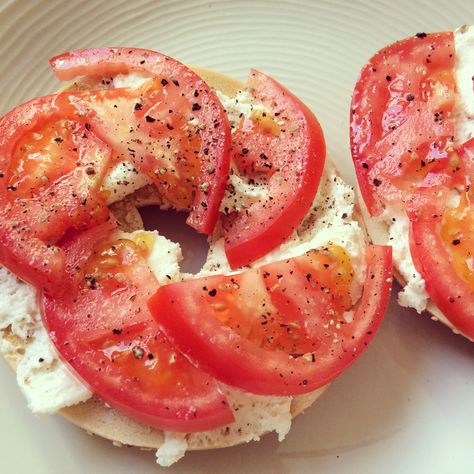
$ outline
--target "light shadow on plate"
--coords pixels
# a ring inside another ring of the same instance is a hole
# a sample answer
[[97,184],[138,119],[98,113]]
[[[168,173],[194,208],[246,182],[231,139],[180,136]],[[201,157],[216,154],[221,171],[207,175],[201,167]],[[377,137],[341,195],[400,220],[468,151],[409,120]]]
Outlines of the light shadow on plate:
[[449,328],[440,322],[431,320],[431,315],[426,312],[419,315],[413,310],[399,307],[399,316],[398,337],[392,343],[391,350],[398,363],[408,371],[411,370],[411,363],[414,352],[416,351],[420,366],[424,369],[420,372],[418,385],[426,397],[438,407],[448,413],[456,403],[465,404],[465,400],[457,399],[462,394],[455,388],[460,385],[472,383],[472,378],[466,378],[466,374],[472,374],[474,359],[474,344],[463,336],[456,334]]

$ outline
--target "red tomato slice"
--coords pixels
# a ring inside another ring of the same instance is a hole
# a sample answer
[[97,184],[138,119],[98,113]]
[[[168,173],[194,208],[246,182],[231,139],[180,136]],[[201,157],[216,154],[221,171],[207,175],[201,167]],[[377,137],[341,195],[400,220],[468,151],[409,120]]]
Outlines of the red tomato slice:
[[440,234],[440,223],[435,220],[419,220],[411,223],[410,244],[411,254],[416,268],[425,281],[425,288],[432,300],[453,325],[467,337],[474,340],[474,292],[455,270],[451,257]]
[[181,432],[203,431],[216,428],[232,422],[233,414],[215,381],[209,376],[193,366],[168,342],[149,313],[145,300],[159,287],[145,260],[148,250],[145,240],[111,239],[109,235],[115,224],[109,223],[79,234],[71,234],[62,241],[61,246],[66,255],[67,268],[61,291],[43,298],[43,318],[54,342],[61,355],[89,387],[107,403],[140,422],[162,429]]
[[[172,172],[182,172],[181,183],[190,190],[194,197],[187,223],[200,232],[208,234],[212,232],[217,220],[220,203],[224,194],[230,163],[230,128],[226,113],[216,96],[209,87],[198,75],[176,60],[159,53],[142,49],[118,48],[97,48],[72,51],[52,58],[49,63],[60,80],[69,80],[79,76],[104,76],[135,71],[151,74],[160,88],[150,100],[150,94],[145,94],[144,100],[129,102],[126,124],[134,129],[116,137],[111,146],[119,147],[118,152],[126,154],[142,167],[145,172],[151,172],[159,183],[169,186],[171,195],[174,182]],[[95,110],[109,140],[114,126],[120,125],[120,118],[111,107]],[[157,150],[145,143],[142,147],[137,141],[142,139],[136,128],[144,124],[154,139],[160,135],[163,139]],[[160,159],[154,164],[152,157],[157,159],[164,151],[178,149],[177,161],[183,164],[169,171]],[[147,112],[138,123],[133,111],[143,110]],[[188,204],[189,191],[186,199],[179,200],[181,205]],[[196,155],[199,162],[199,172],[195,170]],[[197,125],[188,125],[191,119],[197,119]],[[198,144],[194,143],[196,135],[200,139]],[[170,114],[175,117],[170,121]]]
[[185,98],[180,95],[180,89],[173,84],[164,86],[156,79],[137,89],[111,89],[79,93],[78,98],[90,117],[89,123],[91,130],[114,149],[114,158],[117,163],[126,160],[131,161],[136,169],[148,175],[158,188],[160,194],[178,209],[191,209],[196,192],[196,178],[200,173],[199,152],[201,141],[197,124],[191,124],[190,118],[194,112],[190,110],[190,105]]
[[430,206],[421,208],[417,214],[412,216],[410,236],[410,249],[415,266],[425,281],[426,290],[434,302],[451,323],[467,337],[474,340],[474,258],[474,237],[472,233],[474,226],[474,210],[472,206],[473,196],[472,186],[474,157],[474,139],[471,139],[458,149],[452,158],[458,161],[458,168],[465,181],[459,204],[455,207],[446,205],[446,196],[438,198],[436,207]]
[[18,276],[39,288],[50,290],[61,282],[64,260],[63,251],[53,244],[70,228],[82,228],[102,222],[109,218],[109,213],[97,191],[108,164],[110,149],[100,141],[77,119],[76,110],[65,95],[55,95],[35,99],[14,109],[0,119],[0,261]]
[[[270,395],[293,395],[311,391],[328,383],[345,369],[362,353],[378,328],[388,303],[391,285],[391,248],[372,246],[367,248],[367,271],[363,295],[354,313],[352,322],[347,322],[341,309],[330,301],[333,297],[344,307],[343,294],[348,291],[349,279],[344,276],[324,277],[324,271],[333,272],[334,266],[325,267],[327,253],[338,268],[344,268],[344,259],[328,249],[286,261],[278,262],[232,276],[215,276],[162,286],[147,303],[159,325],[179,350],[195,363],[223,382],[257,394]],[[321,299],[327,300],[330,311]],[[312,273],[306,273],[308,268],[313,268]],[[339,292],[338,288],[345,288],[345,292]],[[326,287],[320,284],[327,279]]]
[[[271,112],[271,116],[255,115],[250,122],[242,125],[236,132],[232,140],[233,156],[241,170],[249,174],[255,172],[268,180],[268,198],[254,203],[247,209],[237,214],[226,217],[224,226],[225,232],[225,250],[231,268],[238,268],[251,263],[285,242],[302,221],[310,207],[317,191],[325,160],[325,143],[323,133],[317,119],[309,109],[288,90],[271,78],[252,69],[247,85],[256,102],[262,103]],[[261,169],[269,171],[262,174]]]
[[454,38],[452,32],[429,34],[422,33],[386,47],[373,56],[362,70],[354,90],[351,107],[351,150],[361,192],[368,209],[372,215],[378,215],[383,209],[381,202],[406,202],[420,186],[437,186],[437,182],[430,183],[430,174],[445,171],[449,177],[453,167],[447,159],[454,139],[454,117],[453,110],[455,94],[454,65]]

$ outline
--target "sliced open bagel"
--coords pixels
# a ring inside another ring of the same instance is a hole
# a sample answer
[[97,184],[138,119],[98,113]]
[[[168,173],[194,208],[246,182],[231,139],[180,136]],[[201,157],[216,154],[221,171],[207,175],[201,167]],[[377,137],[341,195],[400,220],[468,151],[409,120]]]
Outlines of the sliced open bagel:
[[[111,440],[118,445],[136,446],[145,449],[157,449],[162,445],[164,438],[163,431],[138,423],[106,405],[96,397],[92,397],[87,401],[61,410],[60,414],[73,423],[89,432]],[[162,199],[153,185],[147,185],[124,199],[111,205],[111,210],[117,218],[123,230],[131,231],[143,228],[143,222],[137,209],[143,206],[156,205],[162,204]],[[186,438],[189,450],[228,447],[257,438],[265,433],[261,431],[250,431],[237,425],[209,432],[188,434]],[[241,82],[216,72],[196,67],[195,69],[212,87],[228,96],[233,96],[244,86]],[[291,416],[295,417],[317,400],[326,387],[322,387],[314,392],[294,397],[291,403]],[[5,332],[4,337],[15,347],[15,351],[10,351],[6,358],[14,370],[19,360],[25,351],[25,341]],[[88,82],[71,84],[67,90],[79,90],[88,87]],[[354,217],[362,225],[362,219],[357,209]],[[273,401],[269,399],[267,410],[271,410]]]

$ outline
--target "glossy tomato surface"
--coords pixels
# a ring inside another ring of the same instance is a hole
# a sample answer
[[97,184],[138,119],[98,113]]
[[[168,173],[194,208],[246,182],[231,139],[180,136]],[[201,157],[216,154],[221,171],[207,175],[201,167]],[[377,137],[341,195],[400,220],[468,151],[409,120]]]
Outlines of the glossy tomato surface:
[[356,168],[359,186],[367,208],[373,216],[382,213],[384,203],[404,203],[412,197],[419,187],[435,187],[439,182],[431,182],[431,172],[439,176],[441,169],[449,168],[448,156],[452,148],[454,136],[454,119],[453,110],[455,95],[454,67],[455,63],[454,37],[452,32],[427,34],[423,33],[395,43],[383,49],[373,56],[363,68],[356,83],[351,104],[351,125],[350,136],[352,157]]
[[367,270],[362,297],[354,309],[349,295],[353,274],[348,255],[339,247],[315,250],[301,257],[273,263],[232,276],[213,276],[162,286],[147,304],[158,324],[176,347],[192,361],[223,382],[254,393],[268,395],[293,395],[311,391],[328,383],[343,371],[362,353],[380,325],[389,299],[391,284],[391,249],[387,247],[367,247]]
[[109,213],[98,192],[101,181],[107,169],[111,153],[110,148],[87,129],[84,120],[77,117],[77,110],[65,94],[38,98],[17,107],[0,119],[0,261],[18,276],[39,288],[51,291],[60,283],[64,269],[64,256],[62,250],[54,244],[69,228],[84,229],[109,219]]
[[61,355],[92,391],[107,403],[142,423],[166,430],[188,432],[209,430],[233,422],[233,414],[216,383],[212,378],[193,366],[180,354],[159,329],[147,308],[146,301],[159,287],[145,260],[149,252],[149,234],[140,233],[124,236],[114,234],[114,225],[109,223],[86,232],[71,234],[60,243],[66,257],[66,270],[61,292],[43,297],[43,318],[56,347]]
[[315,116],[305,105],[283,86],[265,74],[252,70],[247,85],[256,103],[263,104],[269,113],[255,113],[248,119],[243,120],[232,138],[232,156],[241,172],[252,179],[263,179],[268,187],[267,197],[252,204],[245,210],[227,216],[224,222],[225,242],[226,255],[232,268],[238,268],[248,264],[265,255],[285,242],[299,225],[308,211],[316,194],[324,166],[326,150],[323,133]]
[[[452,188],[439,195],[436,204],[429,200],[426,206],[412,217],[410,233],[410,250],[416,267],[426,282],[426,289],[431,298],[456,329],[469,338],[474,340],[474,242],[472,229],[474,228],[474,209],[472,205],[473,197],[471,186],[474,176],[473,171],[474,139],[471,139],[456,150],[451,159],[456,161],[459,172],[452,179]],[[448,199],[449,193],[458,199]]]
[[211,234],[217,221],[219,208],[224,192],[230,165],[230,129],[226,113],[214,92],[197,74],[175,59],[153,51],[135,48],[98,48],[76,50],[51,58],[50,63],[57,77],[62,80],[70,80],[80,76],[106,77],[117,74],[140,73],[150,76],[152,82],[136,93],[125,97],[114,103],[93,100],[90,105],[95,114],[94,126],[116,150],[120,159],[127,158],[152,177],[167,198],[179,207],[191,209],[187,222],[199,232]]

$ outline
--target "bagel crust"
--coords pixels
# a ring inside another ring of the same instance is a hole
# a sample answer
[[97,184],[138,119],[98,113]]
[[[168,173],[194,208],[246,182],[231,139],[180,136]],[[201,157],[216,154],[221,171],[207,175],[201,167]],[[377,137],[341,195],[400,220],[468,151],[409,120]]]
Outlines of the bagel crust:
[[[162,431],[134,421],[116,410],[107,406],[97,397],[93,396],[86,401],[60,410],[61,416],[90,433],[110,440],[117,445],[135,446],[144,449],[159,449],[163,444],[166,434]],[[143,228],[143,222],[138,211],[140,207],[151,205],[163,206],[163,200],[153,185],[148,185],[114,204],[109,207],[117,219],[122,230],[129,232]],[[188,450],[196,450],[229,447],[258,438],[268,430],[251,433],[239,430],[232,430],[232,426],[211,432],[184,434]],[[241,82],[214,71],[197,67],[191,67],[216,90],[232,98],[243,86]],[[326,386],[307,394],[292,397],[290,406],[291,417],[295,417],[306,409],[318,399],[327,387]],[[25,342],[4,330],[3,336],[16,351],[9,351],[6,360],[15,371],[20,357],[25,351]],[[91,86],[90,81],[86,80],[82,82],[76,82],[62,90],[81,90]],[[367,235],[360,212],[356,206],[351,217],[358,222],[363,231],[366,242]],[[278,397],[259,397],[263,406],[268,399],[268,411]]]

